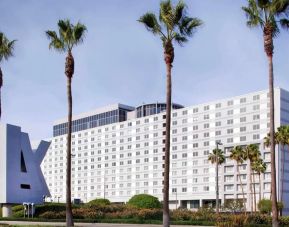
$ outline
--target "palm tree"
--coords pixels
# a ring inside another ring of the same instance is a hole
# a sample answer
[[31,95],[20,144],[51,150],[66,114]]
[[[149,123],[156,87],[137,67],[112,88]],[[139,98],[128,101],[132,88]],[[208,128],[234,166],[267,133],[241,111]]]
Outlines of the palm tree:
[[214,149],[212,153],[210,155],[209,153],[208,159],[211,163],[216,165],[216,210],[217,216],[219,213],[219,209],[218,202],[219,198],[218,187],[219,189],[218,180],[218,171],[219,165],[223,164],[225,162],[225,158],[224,153],[221,149]]
[[248,19],[247,24],[250,27],[259,27],[262,29],[264,42],[264,48],[266,55],[268,59],[269,69],[269,84],[270,106],[270,142],[271,164],[272,165],[271,172],[272,204],[272,226],[277,227],[278,225],[277,195],[276,188],[276,175],[275,158],[274,123],[274,91],[273,68],[273,48],[274,50],[273,38],[277,37],[279,30],[280,24],[282,27],[289,28],[289,21],[286,17],[286,12],[288,11],[289,5],[288,0],[248,0],[248,7],[242,7],[243,11],[245,12]]
[[[6,37],[4,33],[0,32],[0,65],[4,59],[5,60],[8,60],[9,58],[9,57],[13,56],[14,45],[16,41],[16,40],[9,41],[7,37]],[[1,64],[0,66],[0,120],[2,115],[1,100],[1,89],[3,85],[3,75],[1,67]]]
[[243,204],[245,211],[245,215],[246,213],[246,206],[244,190],[241,178],[239,167],[245,160],[244,159],[244,150],[241,146],[237,146],[232,149],[234,150],[231,150],[230,159],[235,160],[237,164],[238,168],[237,169],[238,173],[238,177],[240,182],[243,198]]
[[[258,145],[254,144],[249,144],[251,145],[247,145],[244,149],[244,158],[245,160],[249,160],[249,181],[250,189],[251,207],[251,213],[253,212],[253,198],[255,202],[256,200],[255,191],[254,192],[254,196],[252,190],[253,190],[252,185],[252,164],[261,156]],[[256,202],[254,203],[255,205],[256,203]],[[255,189],[255,187],[253,188]]]
[[[267,167],[266,162],[265,164],[263,160],[260,156],[256,161],[253,162],[252,166],[252,170],[256,172],[258,174],[259,182],[259,201],[261,201],[261,173],[265,173]],[[255,204],[255,209],[256,207],[256,202]],[[255,185],[254,186],[255,188]]]
[[169,193],[170,149],[170,138],[171,116],[171,99],[172,93],[171,89],[172,85],[171,74],[172,64],[174,60],[174,48],[173,43],[176,42],[181,45],[189,40],[187,38],[192,36],[198,26],[199,27],[203,22],[197,18],[193,18],[186,15],[186,5],[181,1],[178,2],[176,6],[173,6],[170,0],[165,0],[160,2],[159,21],[154,13],[149,12],[140,17],[138,21],[144,24],[148,31],[152,32],[155,35],[159,36],[162,42],[164,50],[164,59],[166,66],[166,71],[167,75],[166,82],[166,127],[165,150],[165,164],[164,175],[163,198],[163,226],[167,227],[170,225],[169,210]]
[[70,20],[58,20],[58,33],[50,30],[46,31],[46,35],[50,41],[49,48],[50,49],[52,48],[59,52],[63,52],[67,53],[65,67],[65,74],[67,78],[67,86],[68,108],[68,118],[67,141],[67,155],[66,178],[66,227],[74,226],[72,214],[71,197],[71,144],[72,122],[72,96],[71,85],[72,79],[74,72],[74,59],[72,53],[72,49],[79,44],[83,42],[84,36],[87,30],[85,26],[79,22],[75,25],[71,24]]
[[[281,147],[281,192],[280,201],[283,201],[283,197],[284,179],[284,171],[285,165],[284,167],[285,161],[285,146],[288,145],[289,132],[288,128],[289,127],[284,125],[277,128],[277,132],[274,134],[276,135],[275,138],[276,144],[279,144]],[[280,211],[280,215],[282,216],[282,208]]]

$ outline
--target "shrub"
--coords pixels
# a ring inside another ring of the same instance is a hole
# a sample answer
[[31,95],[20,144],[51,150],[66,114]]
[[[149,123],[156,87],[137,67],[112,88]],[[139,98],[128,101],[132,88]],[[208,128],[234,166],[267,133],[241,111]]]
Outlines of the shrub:
[[66,205],[63,203],[48,203],[41,205],[37,205],[35,208],[35,216],[41,216],[39,215],[49,211],[54,212],[62,212],[66,210]]
[[155,197],[151,195],[143,194],[139,194],[134,196],[129,200],[127,204],[134,207],[141,208],[157,208],[161,208],[161,204],[159,200]]
[[101,206],[110,205],[110,201],[107,199],[102,198],[98,198],[93,200],[92,199],[89,203],[88,201],[88,205],[93,206]]
[[[258,206],[259,211],[263,214],[270,214],[272,210],[272,201],[268,199],[263,199],[259,201]],[[277,209],[279,210],[283,209],[284,206],[282,202],[278,202],[277,205]]]
[[39,215],[40,218],[47,219],[63,219],[67,216],[66,215],[65,211],[57,212],[49,211],[47,211]]
[[272,208],[272,206],[271,208],[272,204],[271,200],[265,199],[263,199],[259,201],[258,206],[259,211],[263,214],[269,214],[271,212]]
[[196,218],[196,212],[194,212],[184,209],[179,209],[171,211],[171,219],[177,221],[185,221],[192,220],[195,215]]
[[137,218],[143,220],[162,220],[162,216],[163,214],[162,210],[158,209],[142,209],[138,211]]

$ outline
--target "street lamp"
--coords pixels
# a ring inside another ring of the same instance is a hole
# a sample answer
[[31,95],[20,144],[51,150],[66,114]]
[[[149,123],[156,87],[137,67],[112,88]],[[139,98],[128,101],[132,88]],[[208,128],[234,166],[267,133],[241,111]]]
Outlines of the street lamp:
[[219,212],[219,186],[218,179],[219,181],[218,176],[218,170],[219,162],[218,157],[219,159],[218,154],[218,148],[219,150],[218,146],[220,145],[224,145],[219,141],[216,141],[216,151],[217,149],[216,156],[216,212],[218,216]]

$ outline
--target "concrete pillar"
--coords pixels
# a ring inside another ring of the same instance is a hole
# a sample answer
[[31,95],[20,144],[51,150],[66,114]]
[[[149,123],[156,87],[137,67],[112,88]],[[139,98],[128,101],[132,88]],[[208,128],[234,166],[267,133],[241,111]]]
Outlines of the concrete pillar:
[[10,204],[2,204],[2,217],[11,217],[12,215],[12,205]]

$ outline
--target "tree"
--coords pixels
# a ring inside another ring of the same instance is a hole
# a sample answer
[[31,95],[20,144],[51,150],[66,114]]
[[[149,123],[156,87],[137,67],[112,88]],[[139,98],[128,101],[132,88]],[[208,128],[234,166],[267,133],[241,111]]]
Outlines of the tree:
[[[266,162],[265,164],[263,160],[260,156],[256,161],[253,162],[252,166],[252,170],[256,172],[258,174],[259,182],[259,201],[261,201],[261,173],[265,173],[267,167]],[[255,206],[256,208],[256,204],[255,202]]]
[[237,146],[232,149],[234,150],[231,150],[230,159],[235,160],[237,164],[238,168],[237,169],[238,173],[238,177],[240,182],[243,198],[243,204],[245,212],[246,215],[246,206],[245,195],[243,186],[240,173],[239,167],[244,161],[244,156],[245,156],[243,148],[241,146]]
[[[281,196],[280,201],[283,201],[284,180],[285,159],[285,146],[288,145],[289,145],[288,141],[289,137],[289,127],[284,125],[277,128],[277,132],[275,134],[275,143],[280,145],[281,147],[280,152],[281,150],[281,193],[280,191]],[[282,208],[280,211],[280,215],[282,216]]]
[[219,210],[218,203],[219,198],[218,187],[219,189],[218,180],[218,171],[219,165],[223,164],[225,162],[225,158],[224,153],[221,149],[214,149],[212,153],[210,155],[209,153],[208,159],[211,163],[216,165],[216,213],[219,214]]
[[74,226],[72,214],[71,199],[71,144],[72,122],[72,96],[71,85],[72,79],[74,72],[74,59],[72,53],[72,49],[76,46],[83,42],[84,36],[87,30],[85,26],[79,22],[75,25],[71,24],[70,20],[58,20],[58,33],[50,30],[46,31],[47,38],[50,40],[49,49],[54,49],[59,52],[64,52],[68,55],[66,56],[65,69],[65,74],[67,78],[67,86],[68,108],[68,117],[67,140],[67,151],[66,179],[66,227]]
[[1,89],[3,85],[3,75],[1,67],[1,63],[5,60],[7,61],[11,56],[13,56],[14,45],[16,41],[17,40],[11,40],[13,41],[8,40],[4,33],[0,32],[0,118],[1,120],[2,113],[1,96]]
[[163,196],[163,226],[166,227],[170,225],[169,210],[169,193],[170,149],[170,138],[171,116],[171,109],[172,83],[171,74],[172,64],[174,60],[174,48],[173,43],[176,42],[181,45],[188,41],[188,37],[191,37],[195,31],[203,22],[197,18],[187,16],[186,7],[185,3],[181,1],[178,2],[176,6],[173,6],[170,0],[165,0],[160,2],[159,21],[153,12],[149,12],[140,17],[138,21],[144,24],[147,30],[153,33],[154,35],[159,36],[162,42],[164,51],[164,59],[166,66],[166,74],[167,72],[166,81],[166,126],[165,149],[165,164],[164,173]]
[[256,204],[256,195],[254,190],[254,196],[252,190],[254,189],[255,191],[255,186],[253,189],[252,186],[252,164],[259,159],[260,155],[261,156],[258,145],[254,144],[249,144],[251,145],[247,145],[244,149],[244,158],[245,160],[249,160],[249,181],[250,189],[251,207],[251,214],[253,210],[253,198],[255,202],[254,204]]
[[275,227],[279,226],[278,221],[277,199],[276,184],[276,175],[275,156],[274,125],[274,88],[273,65],[273,48],[274,50],[273,38],[277,37],[280,30],[279,27],[288,28],[289,26],[289,21],[286,16],[289,6],[289,0],[248,0],[248,7],[241,7],[245,13],[247,17],[247,25],[250,27],[260,27],[263,33],[264,47],[265,52],[268,59],[269,71],[269,85],[270,107],[270,142],[271,164],[271,174],[272,204],[272,226]]

